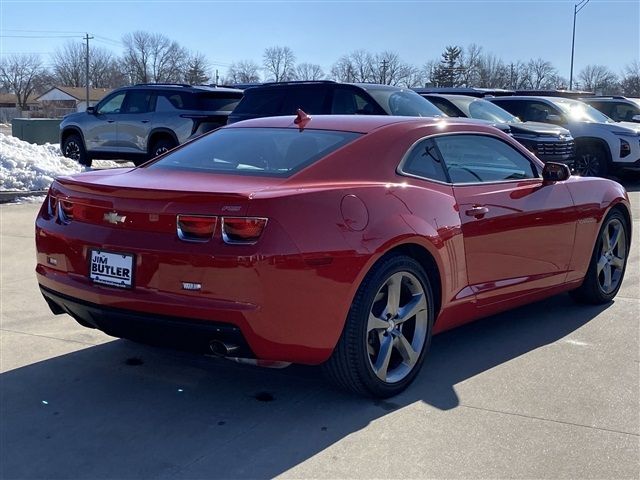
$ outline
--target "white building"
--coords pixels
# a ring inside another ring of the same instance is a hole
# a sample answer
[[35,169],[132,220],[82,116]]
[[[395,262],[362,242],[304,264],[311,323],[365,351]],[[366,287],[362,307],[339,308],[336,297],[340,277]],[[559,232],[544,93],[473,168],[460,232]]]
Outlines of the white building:
[[[60,117],[75,111],[85,111],[87,107],[86,100],[86,91],[84,87],[74,87],[56,86],[34,99],[41,104],[43,110],[50,116],[56,117]],[[111,91],[111,89],[89,88],[89,106],[93,106]]]

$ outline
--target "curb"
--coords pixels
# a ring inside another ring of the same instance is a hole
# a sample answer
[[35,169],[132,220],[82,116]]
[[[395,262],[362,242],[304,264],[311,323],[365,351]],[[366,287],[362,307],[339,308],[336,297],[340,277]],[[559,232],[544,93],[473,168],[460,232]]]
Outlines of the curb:
[[0,191],[0,204],[5,203],[9,203],[14,201],[18,198],[36,196],[43,196],[47,194],[47,190],[39,190],[37,191]]

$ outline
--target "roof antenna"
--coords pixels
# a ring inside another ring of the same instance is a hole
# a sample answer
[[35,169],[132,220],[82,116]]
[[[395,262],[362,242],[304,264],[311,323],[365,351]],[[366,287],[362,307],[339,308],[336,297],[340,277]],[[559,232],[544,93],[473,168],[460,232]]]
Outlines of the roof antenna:
[[297,115],[294,121],[295,124],[299,126],[300,131],[301,131],[305,128],[307,124],[311,119],[311,117],[301,109],[297,109]]

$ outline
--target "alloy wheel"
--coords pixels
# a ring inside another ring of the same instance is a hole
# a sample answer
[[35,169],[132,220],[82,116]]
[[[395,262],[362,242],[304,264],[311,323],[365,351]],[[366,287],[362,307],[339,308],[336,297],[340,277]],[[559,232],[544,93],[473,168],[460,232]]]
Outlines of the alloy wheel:
[[81,156],[80,147],[75,141],[70,141],[65,145],[64,156],[76,161],[79,161]]
[[576,174],[582,176],[598,176],[601,170],[600,158],[590,153],[586,153],[575,158],[574,165],[574,169]]
[[599,286],[604,293],[608,294],[616,290],[622,278],[625,266],[625,262],[627,253],[627,243],[625,231],[621,221],[617,218],[612,218],[606,225],[601,234],[599,252],[596,270]]
[[388,278],[377,293],[369,313],[367,325],[367,350],[370,366],[379,379],[387,383],[399,382],[407,376],[418,362],[426,340],[429,326],[429,319],[427,305],[427,297],[420,281],[410,272],[397,272]]
[[165,153],[170,149],[166,148],[168,147],[163,146],[159,147],[155,150],[155,154],[154,154],[156,157]]

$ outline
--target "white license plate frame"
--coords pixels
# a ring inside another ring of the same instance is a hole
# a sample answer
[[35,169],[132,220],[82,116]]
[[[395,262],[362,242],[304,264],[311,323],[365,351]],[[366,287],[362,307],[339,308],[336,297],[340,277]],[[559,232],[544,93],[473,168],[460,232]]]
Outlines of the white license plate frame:
[[135,255],[127,253],[109,251],[100,249],[90,249],[88,257],[89,271],[89,278],[93,283],[101,285],[127,289],[133,288],[134,282]]

